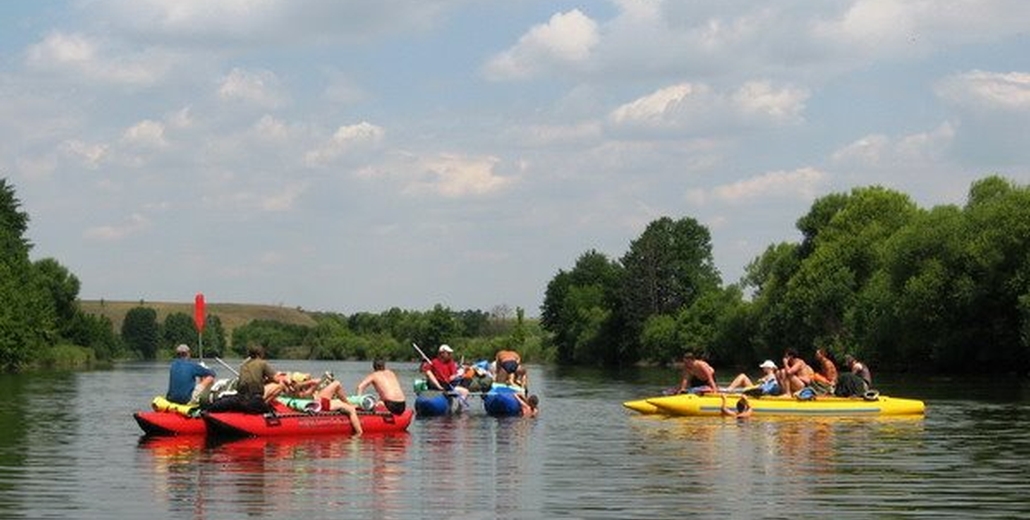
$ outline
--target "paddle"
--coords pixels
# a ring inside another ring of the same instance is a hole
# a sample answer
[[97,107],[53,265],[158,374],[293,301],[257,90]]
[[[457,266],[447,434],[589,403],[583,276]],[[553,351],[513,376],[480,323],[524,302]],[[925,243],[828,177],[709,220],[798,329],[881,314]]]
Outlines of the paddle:
[[202,336],[205,323],[205,316],[204,312],[205,304],[203,293],[198,293],[195,297],[194,323],[198,332],[198,339],[199,359],[203,362],[203,345]]
[[426,355],[419,347],[416,343],[413,342],[412,345],[426,363],[431,363],[431,361]]
[[237,370],[236,370],[225,362],[220,358],[217,355],[213,358],[219,363],[230,371],[239,378],[239,374]]

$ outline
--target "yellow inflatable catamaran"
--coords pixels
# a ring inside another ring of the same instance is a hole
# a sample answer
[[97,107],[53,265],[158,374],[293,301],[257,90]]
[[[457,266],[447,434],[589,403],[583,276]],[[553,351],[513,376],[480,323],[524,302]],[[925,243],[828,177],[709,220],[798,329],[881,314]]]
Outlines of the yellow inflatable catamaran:
[[[921,400],[877,396],[870,398],[857,397],[851,398],[824,396],[803,400],[787,396],[748,397],[754,415],[858,416],[919,415],[925,414],[925,405]],[[721,416],[722,399],[720,394],[678,394],[667,396],[661,396],[625,402],[622,406],[644,414],[662,414],[678,416]],[[732,394],[727,396],[727,406],[732,409],[740,395]]]

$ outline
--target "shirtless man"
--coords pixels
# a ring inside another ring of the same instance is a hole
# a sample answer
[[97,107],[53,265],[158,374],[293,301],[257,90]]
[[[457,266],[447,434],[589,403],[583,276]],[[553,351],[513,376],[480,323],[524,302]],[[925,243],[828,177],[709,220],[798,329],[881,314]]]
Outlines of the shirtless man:
[[711,391],[717,392],[719,389],[715,381],[715,371],[708,363],[700,359],[696,359],[693,353],[689,352],[683,356],[683,376],[678,389],[676,393],[683,393],[689,388],[691,383],[698,382],[708,386]]
[[832,387],[836,385],[838,375],[838,371],[831,355],[824,348],[818,348],[815,353],[815,358],[817,365],[817,372],[813,377],[817,380]]
[[406,398],[395,373],[385,367],[385,362],[381,359],[374,359],[373,364],[373,372],[364,378],[357,386],[356,395],[362,395],[365,389],[370,385],[375,389],[385,407],[394,415],[401,415],[406,409]]
[[507,384],[514,384],[516,373],[521,364],[521,357],[517,352],[509,350],[501,350],[496,353],[495,359],[497,372],[497,379]]
[[784,394],[788,395],[792,395],[811,383],[814,371],[804,360],[799,357],[797,352],[793,347],[786,350],[783,361],[783,368],[777,372],[777,381]]

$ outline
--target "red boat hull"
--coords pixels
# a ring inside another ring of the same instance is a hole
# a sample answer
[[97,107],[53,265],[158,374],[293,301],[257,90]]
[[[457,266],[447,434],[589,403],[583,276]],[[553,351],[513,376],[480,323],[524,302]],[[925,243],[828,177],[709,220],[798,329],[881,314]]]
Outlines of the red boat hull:
[[174,412],[140,411],[133,414],[136,421],[147,435],[163,436],[176,435],[204,435],[207,429],[203,419],[196,417],[187,417]]
[[[236,412],[203,413],[209,434],[238,437],[252,437],[316,435],[353,435],[353,429],[348,415],[340,412],[306,413],[250,414]],[[413,410],[409,409],[400,415],[394,415],[387,412],[358,412],[364,433],[398,432],[407,430],[414,414]]]

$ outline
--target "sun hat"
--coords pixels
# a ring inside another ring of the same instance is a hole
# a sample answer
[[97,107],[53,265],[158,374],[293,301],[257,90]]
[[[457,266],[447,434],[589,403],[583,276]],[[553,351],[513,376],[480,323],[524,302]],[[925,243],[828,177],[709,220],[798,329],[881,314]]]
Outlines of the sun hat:
[[439,347],[439,352],[444,352],[453,353],[453,349],[446,344],[444,344]]
[[765,360],[764,362],[759,365],[759,367],[764,369],[765,368],[775,369],[778,367],[777,366],[773,361],[769,360]]

